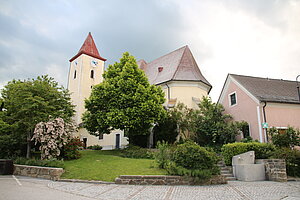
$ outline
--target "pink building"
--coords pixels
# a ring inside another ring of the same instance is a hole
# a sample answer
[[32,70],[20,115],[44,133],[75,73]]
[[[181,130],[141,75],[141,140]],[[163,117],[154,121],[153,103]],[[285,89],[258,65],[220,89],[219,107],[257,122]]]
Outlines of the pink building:
[[218,102],[222,104],[225,109],[225,113],[232,115],[234,121],[246,121],[249,125],[249,136],[262,142],[267,142],[268,140],[266,132],[266,127],[276,127],[281,129],[285,129],[290,126],[300,129],[300,102],[297,87],[297,81],[292,81],[246,76],[239,75],[228,74],[219,98]]

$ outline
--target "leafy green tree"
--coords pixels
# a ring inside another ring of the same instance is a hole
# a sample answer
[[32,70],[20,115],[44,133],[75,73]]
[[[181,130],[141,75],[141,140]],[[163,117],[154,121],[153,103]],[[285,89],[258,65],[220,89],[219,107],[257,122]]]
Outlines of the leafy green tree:
[[199,114],[195,118],[195,131],[194,140],[201,146],[211,146],[220,145],[232,142],[234,142],[236,134],[238,133],[239,127],[237,123],[228,123],[232,116],[225,114],[223,114],[224,110],[223,106],[221,104],[213,103],[209,97],[203,97],[199,105]]
[[[61,117],[66,121],[70,121],[75,111],[73,106],[70,101],[70,96],[67,90],[62,87],[58,86],[58,83],[54,81],[54,79],[46,75],[46,76],[37,77],[37,79],[21,80],[13,80],[6,85],[2,91],[1,95],[3,100],[4,106],[2,113],[2,121],[8,125],[6,131],[0,130],[0,137],[4,138],[7,137],[16,142],[21,153],[26,152],[26,157],[29,158],[32,144],[31,140],[33,133],[36,124],[42,121],[47,121],[51,118]],[[28,147],[24,149],[24,145]]]
[[220,145],[236,141],[235,140],[235,137],[238,133],[240,129],[240,126],[238,122],[229,122],[231,116],[227,114],[223,114],[225,109],[221,104],[213,103],[209,97],[203,97],[199,105],[199,113],[195,120],[195,132],[194,139],[199,145],[212,146]]
[[139,135],[147,135],[149,128],[163,116],[165,111],[162,105],[165,101],[163,92],[161,88],[153,85],[150,85],[147,78],[142,70],[138,68],[135,58],[126,52],[120,60],[120,62],[109,66],[107,71],[103,74],[104,80],[103,82],[93,87],[90,98],[85,101],[85,106],[87,110],[84,114],[83,120],[85,128],[93,135],[97,136],[102,133],[109,134],[111,130],[118,129],[124,130],[130,141],[132,137]]

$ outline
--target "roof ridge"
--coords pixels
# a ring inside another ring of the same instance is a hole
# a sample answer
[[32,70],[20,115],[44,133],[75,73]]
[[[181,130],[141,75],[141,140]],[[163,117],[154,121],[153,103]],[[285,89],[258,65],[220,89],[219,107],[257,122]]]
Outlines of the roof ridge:
[[271,78],[265,77],[267,78],[261,77],[252,76],[246,75],[232,74],[229,73],[228,75],[230,75],[244,77],[254,78],[261,79],[274,80],[281,81],[296,82],[296,81],[291,80],[279,79]]
[[184,50],[182,54],[178,64],[174,73],[172,76],[171,80],[173,80],[178,71],[180,64],[182,61],[182,60],[187,48],[189,47],[187,45],[181,48],[184,48]]
[[157,60],[170,55],[171,54],[177,51],[179,51],[179,50],[184,48],[188,46],[186,45],[184,46],[179,48],[173,51],[168,53],[153,60],[146,64],[149,64]]

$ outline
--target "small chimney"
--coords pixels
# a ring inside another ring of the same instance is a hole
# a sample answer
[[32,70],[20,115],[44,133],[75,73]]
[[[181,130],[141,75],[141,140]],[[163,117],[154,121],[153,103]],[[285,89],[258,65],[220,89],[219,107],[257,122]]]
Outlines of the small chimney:
[[159,72],[163,71],[163,67],[158,67],[158,72]]

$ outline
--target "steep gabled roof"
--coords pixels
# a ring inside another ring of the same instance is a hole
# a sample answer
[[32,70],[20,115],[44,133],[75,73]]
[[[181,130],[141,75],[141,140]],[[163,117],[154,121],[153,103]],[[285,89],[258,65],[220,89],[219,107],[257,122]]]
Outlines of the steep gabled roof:
[[145,61],[138,61],[139,67],[144,70],[151,84],[157,85],[165,82],[173,80],[186,81],[196,81],[201,82],[205,84],[211,88],[211,84],[205,79],[200,70],[188,46],[183,47],[178,49],[155,60],[147,64]]
[[297,82],[293,81],[278,79],[262,78],[258,77],[244,76],[242,75],[228,74],[233,78],[239,83],[249,92],[259,100],[259,101],[264,102],[264,101],[268,102],[289,103],[293,103],[300,104],[297,87]]
[[69,60],[71,62],[81,55],[81,54],[85,54],[90,56],[101,60],[106,61],[106,59],[102,58],[99,53],[95,44],[92,36],[90,32],[89,33],[87,37],[79,51],[76,55]]

